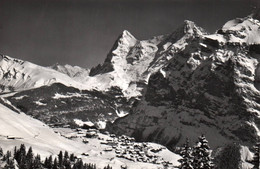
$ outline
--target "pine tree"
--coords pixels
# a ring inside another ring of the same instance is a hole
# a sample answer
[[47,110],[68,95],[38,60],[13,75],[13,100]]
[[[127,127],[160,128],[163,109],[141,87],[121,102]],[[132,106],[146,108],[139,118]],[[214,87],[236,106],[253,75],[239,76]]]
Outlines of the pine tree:
[[69,159],[65,159],[67,160],[64,160],[64,165],[65,169],[71,169],[71,161],[70,163]]
[[25,156],[26,154],[26,148],[24,144],[21,144],[20,148],[20,152],[21,156]]
[[70,155],[70,161],[74,162],[75,161],[75,157],[73,153]]
[[11,151],[8,150],[6,154],[7,161],[11,156]]
[[76,160],[78,161],[74,164],[73,169],[75,168],[78,169],[83,169],[84,165],[83,166],[83,162],[80,158],[79,160]]
[[47,169],[48,163],[48,158],[46,156],[44,163],[44,167],[46,167]]
[[239,144],[233,143],[225,146],[215,158],[215,164],[216,164],[215,168],[218,169],[236,169],[240,168],[241,162],[241,155],[240,148]]
[[4,169],[14,169],[15,168],[14,161],[13,159],[8,159],[7,163],[4,167]]
[[52,161],[52,156],[49,156],[47,163],[47,164],[46,168],[51,169],[52,169],[53,159]]
[[193,158],[192,153],[192,149],[193,148],[189,147],[189,141],[190,140],[186,139],[186,142],[181,149],[180,154],[182,158],[178,161],[182,164],[179,167],[179,169],[193,169],[192,164]]
[[69,157],[69,155],[67,151],[65,151],[64,155],[64,159],[68,159]]
[[32,147],[30,147],[26,155],[26,159],[32,161],[34,156],[33,154]]
[[14,169],[15,168],[14,159],[11,159],[8,163],[10,169]]
[[112,167],[108,165],[103,168],[105,169],[112,169]]
[[204,135],[203,135],[199,137],[199,140],[197,144],[194,148],[193,154],[194,158],[192,165],[194,169],[212,169],[213,167],[212,158],[210,156],[210,147],[208,146],[208,142],[205,137]]
[[54,161],[52,169],[58,169],[58,165],[57,158],[55,158]]
[[253,169],[260,169],[260,142],[256,142],[258,143],[254,146],[254,153],[253,162],[252,162],[254,166]]
[[41,163],[41,158],[39,154],[37,154],[37,155],[33,161],[33,163],[32,168],[35,169],[41,169],[42,168]]
[[0,157],[4,156],[3,155],[3,150],[0,146]]
[[59,166],[62,166],[63,162],[63,154],[61,150],[58,156],[59,162]]
[[32,147],[30,147],[26,155],[26,162],[29,169],[33,169],[33,165],[32,167],[33,163],[34,157],[32,149]]

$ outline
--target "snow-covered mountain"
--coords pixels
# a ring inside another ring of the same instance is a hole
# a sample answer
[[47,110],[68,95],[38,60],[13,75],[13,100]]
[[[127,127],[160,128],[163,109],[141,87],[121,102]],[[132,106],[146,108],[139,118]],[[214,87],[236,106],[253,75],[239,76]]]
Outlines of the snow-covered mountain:
[[[186,21],[180,27],[171,34],[152,38],[148,40],[140,41],[135,38],[126,30],[122,33],[109,53],[103,65],[91,69],[90,76],[81,77],[79,81],[76,79],[88,72],[84,69],[79,67],[73,67],[68,65],[62,66],[57,64],[50,69],[34,65],[33,69],[21,63],[26,72],[35,72],[39,69],[44,69],[46,74],[52,71],[55,77],[64,77],[65,81],[55,81],[45,84],[38,88],[18,92],[13,95],[8,95],[7,99],[20,110],[49,124],[57,123],[64,124],[70,123],[75,118],[85,121],[90,121],[103,129],[107,121],[113,122],[117,117],[125,116],[136,102],[136,98],[141,96],[143,90],[147,84],[150,75],[158,71],[162,72],[161,68],[166,65],[172,57],[174,52],[182,49],[190,40],[193,35],[200,36],[204,31],[192,22]],[[34,79],[42,78],[44,71],[39,71],[39,74],[34,75]],[[74,84],[69,87],[66,82],[72,82],[81,83],[80,87]],[[24,83],[26,84],[29,82],[25,80]],[[30,86],[29,87],[34,88],[37,86]],[[58,82],[61,84],[52,84]]]
[[[56,122],[62,119],[76,119],[89,122],[93,116],[96,120],[113,121],[119,117],[115,122],[108,125],[107,129],[118,134],[125,134],[133,136],[140,141],[150,141],[160,143],[172,149],[176,146],[181,145],[188,136],[193,143],[199,135],[205,134],[212,148],[216,149],[230,142],[237,142],[245,146],[252,146],[260,135],[259,129],[260,125],[260,63],[260,25],[254,14],[248,17],[231,20],[213,34],[209,34],[192,22],[187,20],[180,27],[169,34],[155,37],[147,40],[138,40],[126,30],[121,34],[108,54],[104,63],[91,69],[88,76],[85,76],[88,72],[77,67],[57,65],[54,69],[45,68],[26,62],[4,56],[0,65],[3,73],[0,83],[6,87],[11,86],[11,89],[33,89],[25,91],[21,91],[5,97],[13,106],[48,123],[52,120]],[[83,81],[76,80],[77,72],[84,72],[77,77],[86,77]],[[57,81],[60,84],[52,84]]]
[[95,67],[90,70],[90,76],[88,83],[95,85],[94,87],[98,90],[104,90],[112,86],[116,86],[122,89],[123,92],[126,97],[133,97],[140,96],[142,92],[143,88],[147,83],[150,75],[156,72],[162,68],[172,57],[174,52],[185,46],[186,42],[189,41],[191,35],[198,35],[202,34],[203,30],[196,26],[193,22],[189,21],[185,21],[184,24],[172,33],[168,35],[154,37],[148,40],[138,40],[132,35],[128,31],[124,31],[120,36],[109,53],[104,63]]
[[[165,65],[150,76],[142,98],[130,114],[118,120],[113,124],[108,126],[109,130],[119,134],[125,134],[133,136],[140,141],[151,141],[163,144],[173,149],[177,145],[181,145],[188,136],[193,143],[198,135],[205,134],[208,139],[211,146],[215,149],[229,142],[237,142],[243,145],[252,146],[260,135],[259,129],[260,125],[260,94],[259,81],[260,43],[259,39],[260,35],[260,25],[258,20],[250,16],[244,18],[236,19],[229,21],[219,30],[213,34],[207,34],[197,27],[193,27],[192,31],[186,31],[184,37],[174,43],[168,40],[167,52],[164,57],[170,57]],[[161,52],[159,56],[164,56]]]
[[49,67],[57,71],[65,74],[77,81],[83,83],[85,83],[88,77],[89,73],[89,71],[91,70],[87,69],[77,66],[72,66],[67,64],[65,65],[61,65],[57,63],[57,64],[51,66]]
[[62,73],[56,71],[52,69],[44,67],[31,63],[27,61],[24,61],[6,56],[7,55],[1,55],[0,68],[0,82],[1,90],[4,91],[23,90],[28,89],[35,88],[52,84],[52,83],[56,83],[58,82],[68,86],[73,86],[78,88],[82,88],[84,85],[72,79],[68,76]]

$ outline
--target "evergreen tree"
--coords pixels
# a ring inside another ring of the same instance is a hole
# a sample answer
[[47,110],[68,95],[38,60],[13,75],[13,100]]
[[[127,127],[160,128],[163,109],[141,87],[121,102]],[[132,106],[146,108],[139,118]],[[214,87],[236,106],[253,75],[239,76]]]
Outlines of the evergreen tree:
[[52,156],[49,156],[47,163],[47,164],[46,168],[51,169],[52,169],[53,159],[52,161]]
[[46,167],[47,169],[48,163],[48,158],[46,156],[44,163],[44,167]]
[[37,155],[33,161],[32,168],[35,169],[41,169],[42,167],[41,162],[41,158],[39,154],[37,154]]
[[58,165],[57,158],[55,158],[54,161],[52,169],[58,169]]
[[260,169],[260,142],[256,142],[258,143],[254,146],[254,154],[253,161],[252,162],[254,166],[253,169]]
[[64,165],[65,169],[71,169],[71,161],[70,163],[69,159],[65,159],[67,160],[64,160]]
[[61,150],[58,156],[59,162],[59,166],[62,166],[63,162],[63,154]]
[[29,169],[33,169],[33,163],[34,157],[32,149],[32,147],[30,147],[26,155],[26,162]]
[[180,154],[182,158],[178,161],[182,164],[178,167],[181,169],[193,169],[192,165],[193,159],[192,153],[192,149],[189,145],[189,141],[190,140],[186,139],[186,142],[181,149]]
[[212,158],[210,156],[210,147],[208,146],[208,142],[205,137],[204,135],[203,135],[199,137],[199,140],[197,144],[194,148],[193,155],[194,157],[192,165],[194,169],[212,169],[213,167]]
[[74,162],[75,161],[75,157],[73,153],[70,155],[70,161]]
[[69,155],[67,151],[65,151],[64,155],[64,159],[68,159],[69,157]]
[[7,161],[9,158],[10,160],[11,155],[11,151],[8,150],[6,154]]
[[73,169],[75,168],[76,169],[83,169],[84,165],[83,166],[83,162],[80,158],[79,160],[76,160],[78,161],[74,164]]
[[8,159],[7,163],[4,167],[4,169],[14,169],[15,167],[14,160],[12,159]]
[[21,144],[20,148],[20,152],[21,156],[25,156],[26,154],[26,148],[24,144]]
[[103,168],[105,169],[112,169],[112,167],[108,165]]
[[3,150],[0,146],[0,157],[4,156],[3,155]]
[[27,169],[28,167],[26,161],[26,148],[24,144],[20,144],[22,145],[20,147],[18,151],[17,149],[15,156],[14,154],[15,160],[16,160],[18,164],[20,169]]
[[237,169],[239,168],[241,163],[241,159],[240,146],[237,144],[233,143],[225,146],[215,158],[216,169]]
[[34,156],[33,154],[32,147],[30,147],[26,155],[26,159],[32,161]]
[[4,153],[2,160],[2,161],[6,161],[6,155]]

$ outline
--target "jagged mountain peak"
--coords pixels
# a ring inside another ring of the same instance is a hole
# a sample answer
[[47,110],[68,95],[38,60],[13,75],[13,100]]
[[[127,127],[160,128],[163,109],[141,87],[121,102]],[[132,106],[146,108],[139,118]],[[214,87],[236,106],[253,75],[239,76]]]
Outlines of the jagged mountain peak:
[[128,37],[133,39],[137,39],[127,30],[124,30],[122,33],[122,37],[126,37],[124,38]]
[[201,27],[197,26],[194,22],[189,20],[185,20],[183,24],[183,27],[184,33],[192,34],[201,35],[206,33]]
[[126,45],[131,46],[136,45],[134,44],[138,41],[129,31],[125,30],[124,30],[121,35],[122,36],[119,36],[117,43],[118,43],[117,46],[122,45]]

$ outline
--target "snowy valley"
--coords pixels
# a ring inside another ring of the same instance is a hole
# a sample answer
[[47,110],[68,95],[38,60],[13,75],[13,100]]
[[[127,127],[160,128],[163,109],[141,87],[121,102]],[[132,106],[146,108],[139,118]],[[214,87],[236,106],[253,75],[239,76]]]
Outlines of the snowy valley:
[[50,155],[57,156],[60,151],[67,151],[74,154],[85,163],[95,163],[99,169],[108,165],[114,168],[169,168],[179,168],[181,156],[181,149],[187,138],[193,146],[200,136],[204,134],[209,142],[212,157],[217,157],[226,145],[235,143],[239,145],[241,169],[253,168],[253,146],[257,144],[260,134],[260,36],[260,24],[258,16],[253,14],[244,18],[240,18],[229,21],[220,29],[213,34],[208,33],[191,21],[186,21],[178,28],[170,34],[157,36],[147,40],[138,40],[129,31],[124,31],[118,38],[103,63],[90,69],[67,65],[56,65],[45,67],[3,55],[0,64],[0,87],[1,91],[0,110],[0,146],[4,151],[11,150],[23,144],[30,147],[44,158]]

